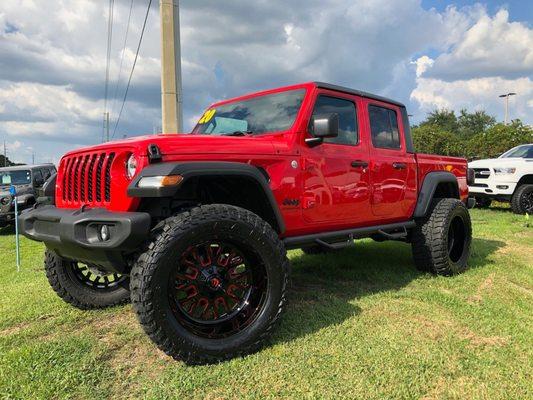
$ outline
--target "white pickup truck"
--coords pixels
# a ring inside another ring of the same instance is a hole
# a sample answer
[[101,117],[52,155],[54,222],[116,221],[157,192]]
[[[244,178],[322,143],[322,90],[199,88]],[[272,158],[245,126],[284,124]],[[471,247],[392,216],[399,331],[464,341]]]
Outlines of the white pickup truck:
[[469,163],[469,168],[473,169],[475,173],[475,182],[469,186],[469,193],[476,198],[477,207],[489,207],[493,199],[494,200],[510,202],[513,212],[520,214],[533,214],[533,144],[527,144],[518,146],[506,152],[496,159],[477,160]]

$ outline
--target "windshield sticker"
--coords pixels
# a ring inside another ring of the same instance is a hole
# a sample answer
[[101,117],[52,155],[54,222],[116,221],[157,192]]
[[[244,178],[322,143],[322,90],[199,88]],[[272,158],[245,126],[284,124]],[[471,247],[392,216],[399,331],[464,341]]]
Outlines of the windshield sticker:
[[208,109],[200,119],[198,123],[201,124],[205,124],[211,121],[213,117],[214,117],[216,113],[216,109],[210,109],[209,111]]

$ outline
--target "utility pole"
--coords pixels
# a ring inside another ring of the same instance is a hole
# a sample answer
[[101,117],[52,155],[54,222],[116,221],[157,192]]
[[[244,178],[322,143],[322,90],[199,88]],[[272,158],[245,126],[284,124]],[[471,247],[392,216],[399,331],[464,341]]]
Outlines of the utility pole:
[[35,165],[35,152],[32,152],[32,165]]
[[109,134],[110,124],[110,114],[109,112],[105,112],[104,115],[104,142],[109,142],[110,138]]
[[162,132],[166,134],[182,132],[183,128],[182,97],[181,62],[180,26],[179,9],[179,0],[160,0],[161,36],[161,82],[162,104]]
[[501,98],[505,98],[505,118],[504,122],[506,126],[507,125],[509,120],[509,98],[510,96],[514,96],[517,94],[513,92],[511,92],[509,93],[500,95],[499,97]]
[[6,142],[4,139],[4,152],[3,150],[4,158],[4,167],[7,167],[7,151]]

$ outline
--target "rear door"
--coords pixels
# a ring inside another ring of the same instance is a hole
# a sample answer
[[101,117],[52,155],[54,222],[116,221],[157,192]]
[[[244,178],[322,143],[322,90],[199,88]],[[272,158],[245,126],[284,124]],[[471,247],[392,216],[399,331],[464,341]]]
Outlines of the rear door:
[[371,160],[370,164],[371,198],[371,204],[372,212],[376,219],[385,223],[409,218],[416,202],[417,196],[417,168],[414,154],[407,153],[400,107],[382,102],[371,100],[366,100],[367,118],[367,128],[370,135],[370,150]]
[[[312,115],[321,115],[335,113],[339,114],[339,137],[325,139],[323,143],[315,147],[305,147],[304,162],[304,198],[303,211],[305,220],[311,223],[332,222],[353,225],[368,221],[371,212],[369,208],[369,175],[367,166],[369,159],[368,148],[365,142],[361,140],[360,130],[361,110],[361,100],[356,96],[323,90],[318,90]],[[308,128],[307,137],[313,136]]]

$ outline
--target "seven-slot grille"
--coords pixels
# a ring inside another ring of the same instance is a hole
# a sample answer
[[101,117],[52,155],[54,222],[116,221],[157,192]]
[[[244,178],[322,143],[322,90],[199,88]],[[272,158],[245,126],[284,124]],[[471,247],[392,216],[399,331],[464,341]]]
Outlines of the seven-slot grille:
[[98,152],[98,153],[85,154],[77,156],[73,156],[66,159],[63,164],[62,190],[62,199],[64,203],[75,205],[106,203],[111,202],[111,169],[113,161],[115,157],[115,153]]

